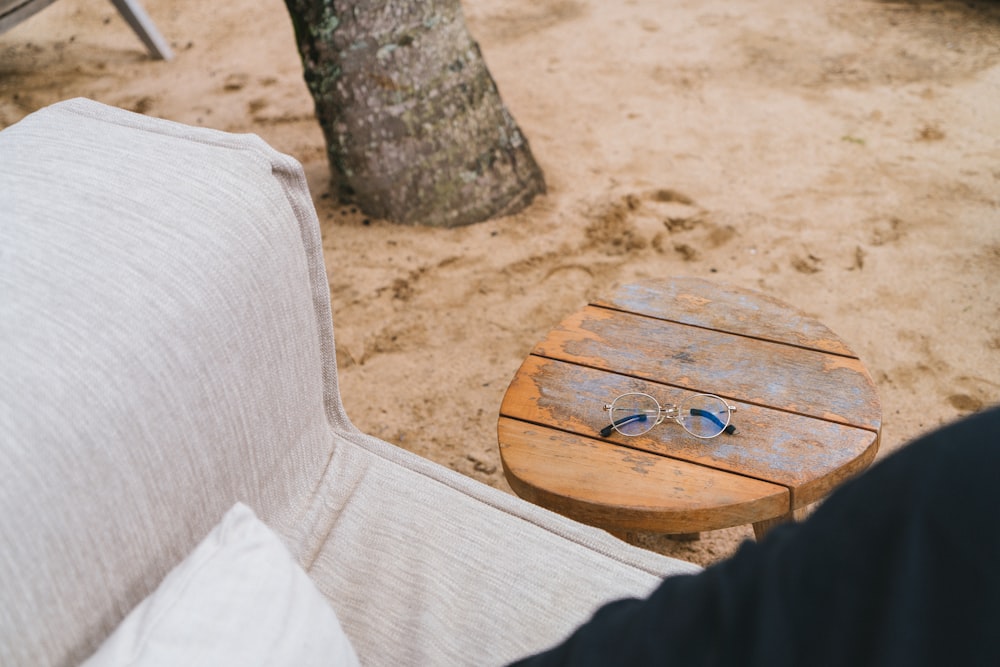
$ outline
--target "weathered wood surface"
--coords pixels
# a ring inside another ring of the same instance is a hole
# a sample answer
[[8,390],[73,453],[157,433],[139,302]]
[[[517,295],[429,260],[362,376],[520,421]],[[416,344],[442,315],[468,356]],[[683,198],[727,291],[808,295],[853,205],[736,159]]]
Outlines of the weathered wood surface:
[[616,531],[693,532],[749,523],[759,516],[782,514],[789,505],[788,490],[781,486],[623,447],[611,442],[582,436],[502,417],[498,426],[506,478],[519,496],[585,523]]
[[[877,454],[882,412],[872,380],[852,350],[826,327],[789,306],[751,291],[690,279],[631,284],[567,317],[539,343],[517,372],[504,398],[498,432],[504,470],[516,493],[539,504],[617,533],[645,529],[679,534],[753,522],[759,534],[830,492],[835,486],[867,467]],[[688,392],[714,392],[739,407],[733,418],[738,433],[705,441],[689,436],[681,427],[668,421],[640,437],[598,436],[608,417],[602,406],[619,394],[642,390],[663,403],[678,403]]]
[[765,520],[753,522],[753,527],[756,539],[761,540],[770,530],[784,523],[790,522],[794,520],[794,512],[787,512],[787,513]]
[[858,359],[623,312],[589,306],[563,320],[534,350],[532,354],[698,391],[704,391],[790,412],[875,430],[880,424],[880,409],[870,377]]
[[[705,440],[693,437],[675,423],[667,421],[641,436],[627,438],[616,434],[606,441],[631,448],[783,485],[789,489],[793,508],[804,506],[821,498],[842,481],[866,467],[874,457],[877,447],[872,431],[843,424],[759,406],[726,396],[738,409],[732,419],[738,433]],[[690,391],[596,369],[531,355],[525,360],[508,389],[501,406],[500,414],[532,425],[543,425],[592,438],[599,438],[599,432],[609,420],[603,405],[621,393],[640,391],[650,394],[662,403],[678,403]]]
[[836,334],[823,324],[786,304],[761,293],[729,285],[723,285],[696,278],[685,277],[668,280],[651,280],[623,286],[612,294],[596,300],[591,304],[721,331],[725,331],[853,357],[854,353]]

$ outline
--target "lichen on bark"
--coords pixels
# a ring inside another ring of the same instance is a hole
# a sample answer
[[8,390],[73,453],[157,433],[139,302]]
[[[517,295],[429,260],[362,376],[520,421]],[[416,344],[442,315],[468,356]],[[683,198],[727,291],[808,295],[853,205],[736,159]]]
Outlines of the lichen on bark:
[[316,0],[285,0],[294,24],[305,76],[326,141],[332,179],[340,199],[355,203],[369,215],[402,223],[441,226],[463,225],[517,212],[545,190],[544,178],[520,129],[504,105],[476,42],[468,34],[458,0],[438,0],[395,2]]

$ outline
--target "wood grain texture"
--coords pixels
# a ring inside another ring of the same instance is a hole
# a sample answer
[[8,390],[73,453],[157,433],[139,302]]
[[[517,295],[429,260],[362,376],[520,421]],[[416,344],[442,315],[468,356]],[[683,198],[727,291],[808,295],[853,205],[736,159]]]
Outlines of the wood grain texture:
[[533,350],[533,354],[699,391],[709,392],[747,402],[869,429],[876,432],[881,426],[881,409],[872,380],[858,359],[622,312],[588,306],[564,320]]
[[[737,408],[732,421],[738,433],[705,440],[693,437],[675,423],[665,422],[639,437],[627,437],[614,432],[607,440],[625,444],[632,448],[786,486],[791,494],[792,509],[812,503],[826,495],[833,487],[866,467],[877,453],[877,437],[869,430],[763,407],[735,400]],[[500,415],[534,424],[545,425],[582,436],[596,438],[609,420],[603,405],[621,393],[639,391],[650,394],[662,403],[679,403],[689,391],[597,369],[531,355],[526,359],[512,381],[501,405]]]
[[761,515],[777,515],[787,511],[789,504],[788,491],[784,487],[634,450],[616,443],[575,435],[502,417],[497,425],[506,477],[519,496],[585,523],[618,531],[625,530],[680,533],[721,528],[749,523]]
[[756,540],[760,541],[774,528],[784,523],[794,521],[794,515],[792,511],[788,513],[769,519],[753,522],[753,528]]
[[[687,278],[630,284],[568,316],[536,346],[515,375],[501,404],[498,438],[506,476],[517,494],[551,509],[620,534],[644,530],[669,533],[695,532],[751,522],[760,535],[870,465],[878,451],[882,411],[873,382],[860,360],[830,329],[787,305],[751,291]],[[663,404],[677,404],[692,392],[715,393],[737,407],[733,420],[738,432],[709,440],[697,439],[669,420],[638,437],[598,435],[610,419],[602,407],[624,392],[647,392]]]
[[595,300],[592,304],[619,310],[721,331],[725,331],[848,356],[856,356],[846,343],[826,326],[785,303],[757,292],[733,286],[719,284],[696,278],[684,277],[668,281],[652,280],[622,286],[613,293]]

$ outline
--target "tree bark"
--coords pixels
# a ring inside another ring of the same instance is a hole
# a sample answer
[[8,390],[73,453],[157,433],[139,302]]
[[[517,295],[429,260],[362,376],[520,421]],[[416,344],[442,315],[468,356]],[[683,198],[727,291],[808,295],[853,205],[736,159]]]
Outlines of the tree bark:
[[401,223],[451,227],[515,213],[545,191],[544,177],[514,119],[504,106],[476,42],[469,36],[458,0],[285,0],[294,26],[305,77],[324,134],[334,187],[341,200],[355,203],[368,215]]

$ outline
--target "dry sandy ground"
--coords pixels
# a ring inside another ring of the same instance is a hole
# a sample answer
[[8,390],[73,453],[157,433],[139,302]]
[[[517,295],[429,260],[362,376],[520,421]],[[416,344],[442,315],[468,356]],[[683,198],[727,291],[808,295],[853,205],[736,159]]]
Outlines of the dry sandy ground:
[[[522,214],[454,231],[400,227],[365,217],[328,197],[322,140],[304,84],[287,14],[281,0],[205,3],[192,0],[146,0],[145,6],[177,53],[174,62],[152,62],[109,2],[62,0],[0,38],[0,128],[58,99],[80,96],[187,123],[256,134],[304,163],[323,225],[345,404],[359,427],[490,484],[506,489],[496,447],[496,414],[508,381],[535,341],[592,295],[637,278],[685,274],[751,287],[791,303],[827,324],[860,354],[877,384],[884,410],[882,456],[927,429],[1000,400],[1000,6],[995,2],[886,2],[867,0],[676,0],[466,0],[466,17],[503,95],[545,171],[550,192]],[[708,533],[698,543],[649,538],[647,545],[704,564],[726,556],[751,532],[743,527]],[[680,194],[673,203],[660,201],[661,189]]]

